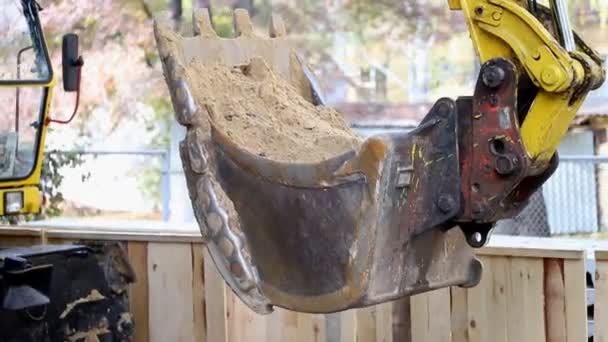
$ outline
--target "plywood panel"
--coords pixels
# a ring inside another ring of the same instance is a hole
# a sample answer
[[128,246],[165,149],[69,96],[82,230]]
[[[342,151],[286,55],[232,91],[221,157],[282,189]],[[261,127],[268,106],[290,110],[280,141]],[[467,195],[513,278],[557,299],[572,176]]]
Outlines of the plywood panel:
[[148,248],[148,275],[150,304],[149,308],[150,342],[165,342],[169,341],[182,342],[193,342],[193,336],[194,328],[192,282],[193,284],[192,267],[192,250],[190,244],[161,243],[149,243]]
[[566,319],[566,305],[565,301],[566,293],[564,282],[563,269],[563,260],[555,259],[546,259],[544,262],[544,286],[545,302],[546,336],[548,342],[567,342]]
[[594,342],[608,342],[608,254],[605,258],[596,257],[597,262],[596,266],[595,285],[595,293],[594,318],[595,322],[594,333]]
[[205,250],[204,255],[205,296],[206,300],[207,337],[207,341],[212,342],[226,342],[228,337],[227,327],[227,323],[231,318],[229,317],[226,299],[226,287],[223,279],[217,270],[208,251]]
[[587,315],[586,292],[586,281],[585,262],[583,258],[579,260],[564,260],[564,280],[566,295],[567,342],[574,342],[585,341],[587,338]]
[[204,244],[193,243],[191,246],[192,248],[192,278],[193,308],[194,342],[206,342],[206,323],[205,302],[204,269]]
[[136,282],[130,286],[129,291],[130,309],[134,322],[135,330],[133,342],[146,342],[150,341],[149,332],[149,314],[148,310],[149,306],[148,285],[148,259],[147,242],[129,242],[127,250],[129,261],[136,275]]
[[412,329],[411,333],[412,341],[421,341],[438,342],[451,341],[451,310],[450,289],[446,288],[418,295],[411,298],[411,323]]
[[509,277],[509,281],[507,293],[507,302],[508,308],[507,323],[508,341],[514,341],[528,342],[545,341],[545,332],[543,282],[543,260],[536,258],[513,258],[510,260]]

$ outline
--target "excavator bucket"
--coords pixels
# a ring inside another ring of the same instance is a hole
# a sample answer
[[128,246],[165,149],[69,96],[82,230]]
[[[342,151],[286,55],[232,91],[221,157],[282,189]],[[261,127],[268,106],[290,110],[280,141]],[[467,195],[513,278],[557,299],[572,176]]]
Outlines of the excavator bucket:
[[459,102],[443,99],[436,104],[418,129],[408,134],[381,135],[363,141],[351,131],[340,114],[321,105],[322,98],[310,71],[296,52],[297,42],[287,38],[281,18],[273,17],[268,38],[255,33],[247,11],[235,10],[234,17],[237,37],[229,39],[217,37],[206,9],[194,13],[194,37],[184,37],[177,34],[161,19],[155,23],[156,40],[178,122],[187,128],[187,135],[179,147],[194,212],[209,251],[220,273],[240,299],[258,313],[268,313],[276,306],[302,312],[325,313],[371,305],[447,286],[475,286],[481,277],[481,266],[462,231],[450,223],[460,212],[460,173],[455,127]]

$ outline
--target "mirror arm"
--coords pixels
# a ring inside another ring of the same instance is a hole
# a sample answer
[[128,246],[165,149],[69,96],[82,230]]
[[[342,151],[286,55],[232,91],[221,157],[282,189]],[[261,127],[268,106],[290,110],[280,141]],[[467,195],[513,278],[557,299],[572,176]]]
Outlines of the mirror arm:
[[75,61],[75,65],[78,69],[77,80],[78,88],[76,93],[76,97],[74,109],[72,115],[68,119],[64,120],[58,119],[54,119],[50,117],[47,117],[45,124],[48,125],[51,123],[65,124],[69,124],[75,117],[77,113],[79,105],[80,100],[81,84],[81,73],[84,62],[82,57],[77,57],[79,58]]

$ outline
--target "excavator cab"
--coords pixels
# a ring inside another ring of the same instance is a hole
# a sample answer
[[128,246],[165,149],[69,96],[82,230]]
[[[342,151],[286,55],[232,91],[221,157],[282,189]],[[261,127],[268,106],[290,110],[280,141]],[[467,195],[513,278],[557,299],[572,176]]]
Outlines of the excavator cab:
[[[39,6],[35,0],[0,0],[0,32],[4,32],[0,44],[0,102],[1,106],[0,135],[0,216],[39,213],[42,199],[39,189],[45,138],[49,123],[53,121],[49,116],[52,91],[56,81],[38,14]],[[79,87],[80,68],[82,61],[78,55],[78,36],[68,33],[63,40],[63,56],[64,90],[69,91],[78,91]]]

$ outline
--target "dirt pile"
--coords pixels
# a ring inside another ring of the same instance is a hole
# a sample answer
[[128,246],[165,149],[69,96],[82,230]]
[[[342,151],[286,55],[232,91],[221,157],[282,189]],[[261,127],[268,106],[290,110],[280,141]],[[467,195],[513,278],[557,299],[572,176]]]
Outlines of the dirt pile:
[[262,59],[253,59],[249,65],[233,67],[219,64],[209,65],[193,62],[186,69],[189,83],[196,101],[208,107],[213,125],[232,138],[234,142],[246,150],[269,159],[286,162],[303,162],[310,163],[322,161],[356,148],[362,142],[347,125],[342,115],[333,109],[322,107],[316,107],[300,96],[295,88],[286,81],[274,75]]

